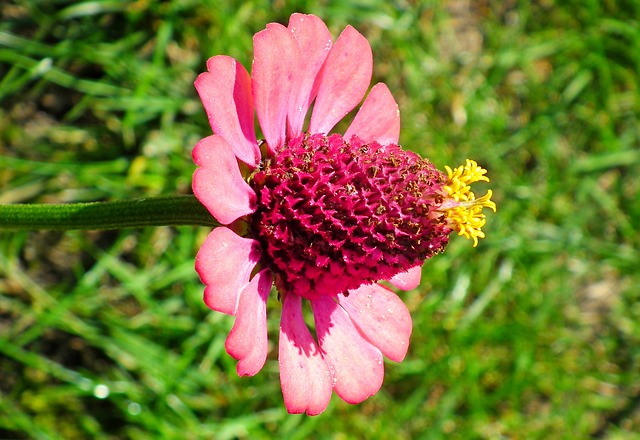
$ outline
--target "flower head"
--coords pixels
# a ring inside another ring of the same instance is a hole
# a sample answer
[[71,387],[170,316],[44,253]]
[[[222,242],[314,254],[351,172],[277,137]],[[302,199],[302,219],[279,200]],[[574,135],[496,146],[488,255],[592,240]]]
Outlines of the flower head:
[[[348,403],[358,403],[377,392],[383,381],[383,355],[396,362],[406,356],[412,327],[409,312],[397,295],[378,281],[386,281],[404,290],[418,286],[423,261],[444,250],[452,230],[476,241],[484,224],[483,207],[495,208],[489,194],[476,200],[468,185],[484,179],[484,171],[471,161],[464,167],[441,173],[429,161],[398,146],[400,123],[398,106],[384,83],[374,84],[345,134],[329,134],[333,127],[361,102],[368,88],[372,72],[372,52],[367,40],[349,25],[334,42],[325,24],[314,15],[293,14],[287,27],[273,22],[254,36],[254,57],[251,76],[239,62],[227,56],[214,56],[207,61],[208,71],[199,76],[195,84],[215,133],[196,144],[192,156],[199,167],[194,174],[193,192],[223,226],[212,231],[196,256],[196,269],[206,285],[204,299],[209,308],[237,317],[225,344],[229,354],[238,360],[238,375],[254,375],[263,367],[267,354],[266,301],[274,282],[282,302],[278,357],[284,404],[290,413],[320,414],[326,408],[333,390]],[[309,301],[315,325],[315,338],[303,319],[302,300]],[[254,125],[255,111],[264,140],[257,141]],[[306,130],[305,122],[311,103],[313,107]]]

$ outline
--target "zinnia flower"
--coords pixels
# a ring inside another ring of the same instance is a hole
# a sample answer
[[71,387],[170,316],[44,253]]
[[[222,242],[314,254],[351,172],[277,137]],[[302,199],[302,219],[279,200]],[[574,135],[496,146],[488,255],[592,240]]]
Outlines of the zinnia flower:
[[[274,283],[282,303],[278,356],[282,391],[286,408],[291,413],[319,414],[326,409],[333,390],[346,402],[359,403],[378,391],[383,381],[383,355],[397,363],[406,356],[412,327],[410,313],[396,294],[378,281],[386,281],[401,289],[413,289],[419,284],[422,262],[444,249],[453,230],[476,241],[484,224],[483,206],[495,209],[490,193],[476,200],[468,185],[479,180],[488,180],[474,161],[443,174],[425,159],[398,146],[400,123],[398,107],[387,87],[380,82],[371,89],[344,135],[329,133],[365,96],[372,76],[372,53],[368,41],[351,26],[347,26],[334,43],[325,24],[315,15],[292,14],[287,27],[273,22],[254,36],[254,56],[251,76],[236,59],[216,55],[207,61],[208,72],[201,74],[195,83],[214,133],[198,142],[192,154],[198,167],[193,178],[193,192],[222,225],[211,232],[198,253],[195,267],[205,285],[204,302],[210,308],[236,317],[224,347],[237,361],[238,375],[255,375],[264,365],[267,355],[266,302]],[[306,323],[302,306],[308,300],[315,325],[315,338]],[[256,140],[254,122],[255,111],[264,140]],[[307,130],[303,130],[307,112],[313,103]]]

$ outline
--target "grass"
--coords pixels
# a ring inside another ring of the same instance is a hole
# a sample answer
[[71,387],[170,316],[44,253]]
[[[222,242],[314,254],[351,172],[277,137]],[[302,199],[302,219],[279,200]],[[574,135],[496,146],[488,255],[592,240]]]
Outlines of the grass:
[[[349,22],[370,39],[375,57],[374,81],[386,81],[399,103],[403,121],[401,144],[430,158],[439,168],[473,158],[488,169],[499,212],[489,216],[486,239],[475,250],[462,238],[454,238],[446,253],[426,263],[422,286],[402,295],[412,312],[414,327],[408,358],[401,364],[388,363],[383,390],[362,404],[350,407],[336,397],[321,417],[286,415],[279,388],[275,345],[263,371],[254,378],[237,378],[233,361],[223,349],[231,318],[207,310],[201,300],[203,288],[193,269],[193,258],[208,230],[188,227],[139,229],[114,232],[0,232],[0,438],[58,439],[233,438],[529,439],[568,438],[636,439],[640,430],[640,234],[640,124],[640,4],[634,1],[471,1],[243,2],[142,0],[134,2],[86,1],[14,1],[0,6],[0,203],[93,201],[188,193],[193,169],[190,148],[211,130],[191,84],[209,56],[226,53],[250,66],[252,34],[271,21],[286,22],[291,11],[317,13],[336,35]],[[278,302],[272,301],[269,326],[273,341],[277,335]]]

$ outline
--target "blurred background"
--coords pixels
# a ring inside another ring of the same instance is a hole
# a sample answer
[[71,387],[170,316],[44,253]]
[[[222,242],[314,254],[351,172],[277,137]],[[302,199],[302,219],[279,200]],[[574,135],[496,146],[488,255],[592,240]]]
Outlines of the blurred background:
[[399,104],[402,118],[401,145],[430,158],[440,169],[474,159],[488,169],[492,187],[499,212],[488,214],[487,236],[475,250],[466,239],[453,236],[448,251],[426,263],[420,288],[400,295],[413,313],[414,327],[409,353],[403,363],[388,362],[382,391],[358,406],[347,405],[334,395],[327,412],[317,417],[286,414],[279,386],[276,342],[280,303],[269,302],[271,348],[265,369],[253,378],[237,378],[234,360],[225,353],[224,342],[233,318],[207,310],[202,301],[203,288],[193,268],[194,257],[208,230],[194,227],[154,228],[105,232],[0,231],[0,438],[25,439],[201,439],[317,438],[470,439],[640,439],[640,198],[640,3],[634,0],[598,0],[288,1],[227,2],[218,0],[56,1],[3,1],[0,5],[0,203],[51,203],[107,200],[189,193],[192,172],[191,147],[211,130],[192,83],[210,55],[228,54],[250,67],[253,34],[273,21],[286,24],[292,11],[318,14],[336,36],[349,23],[369,38],[374,54],[374,82],[386,81]]

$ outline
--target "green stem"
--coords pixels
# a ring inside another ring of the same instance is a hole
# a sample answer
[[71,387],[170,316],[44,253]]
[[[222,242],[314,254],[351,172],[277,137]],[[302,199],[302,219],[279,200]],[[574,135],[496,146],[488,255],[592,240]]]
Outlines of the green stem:
[[97,230],[132,228],[149,226],[194,225],[214,227],[219,226],[215,219],[197,199],[191,195],[145,198],[123,201],[61,204],[0,204],[0,229],[57,230],[70,230],[74,229]]

